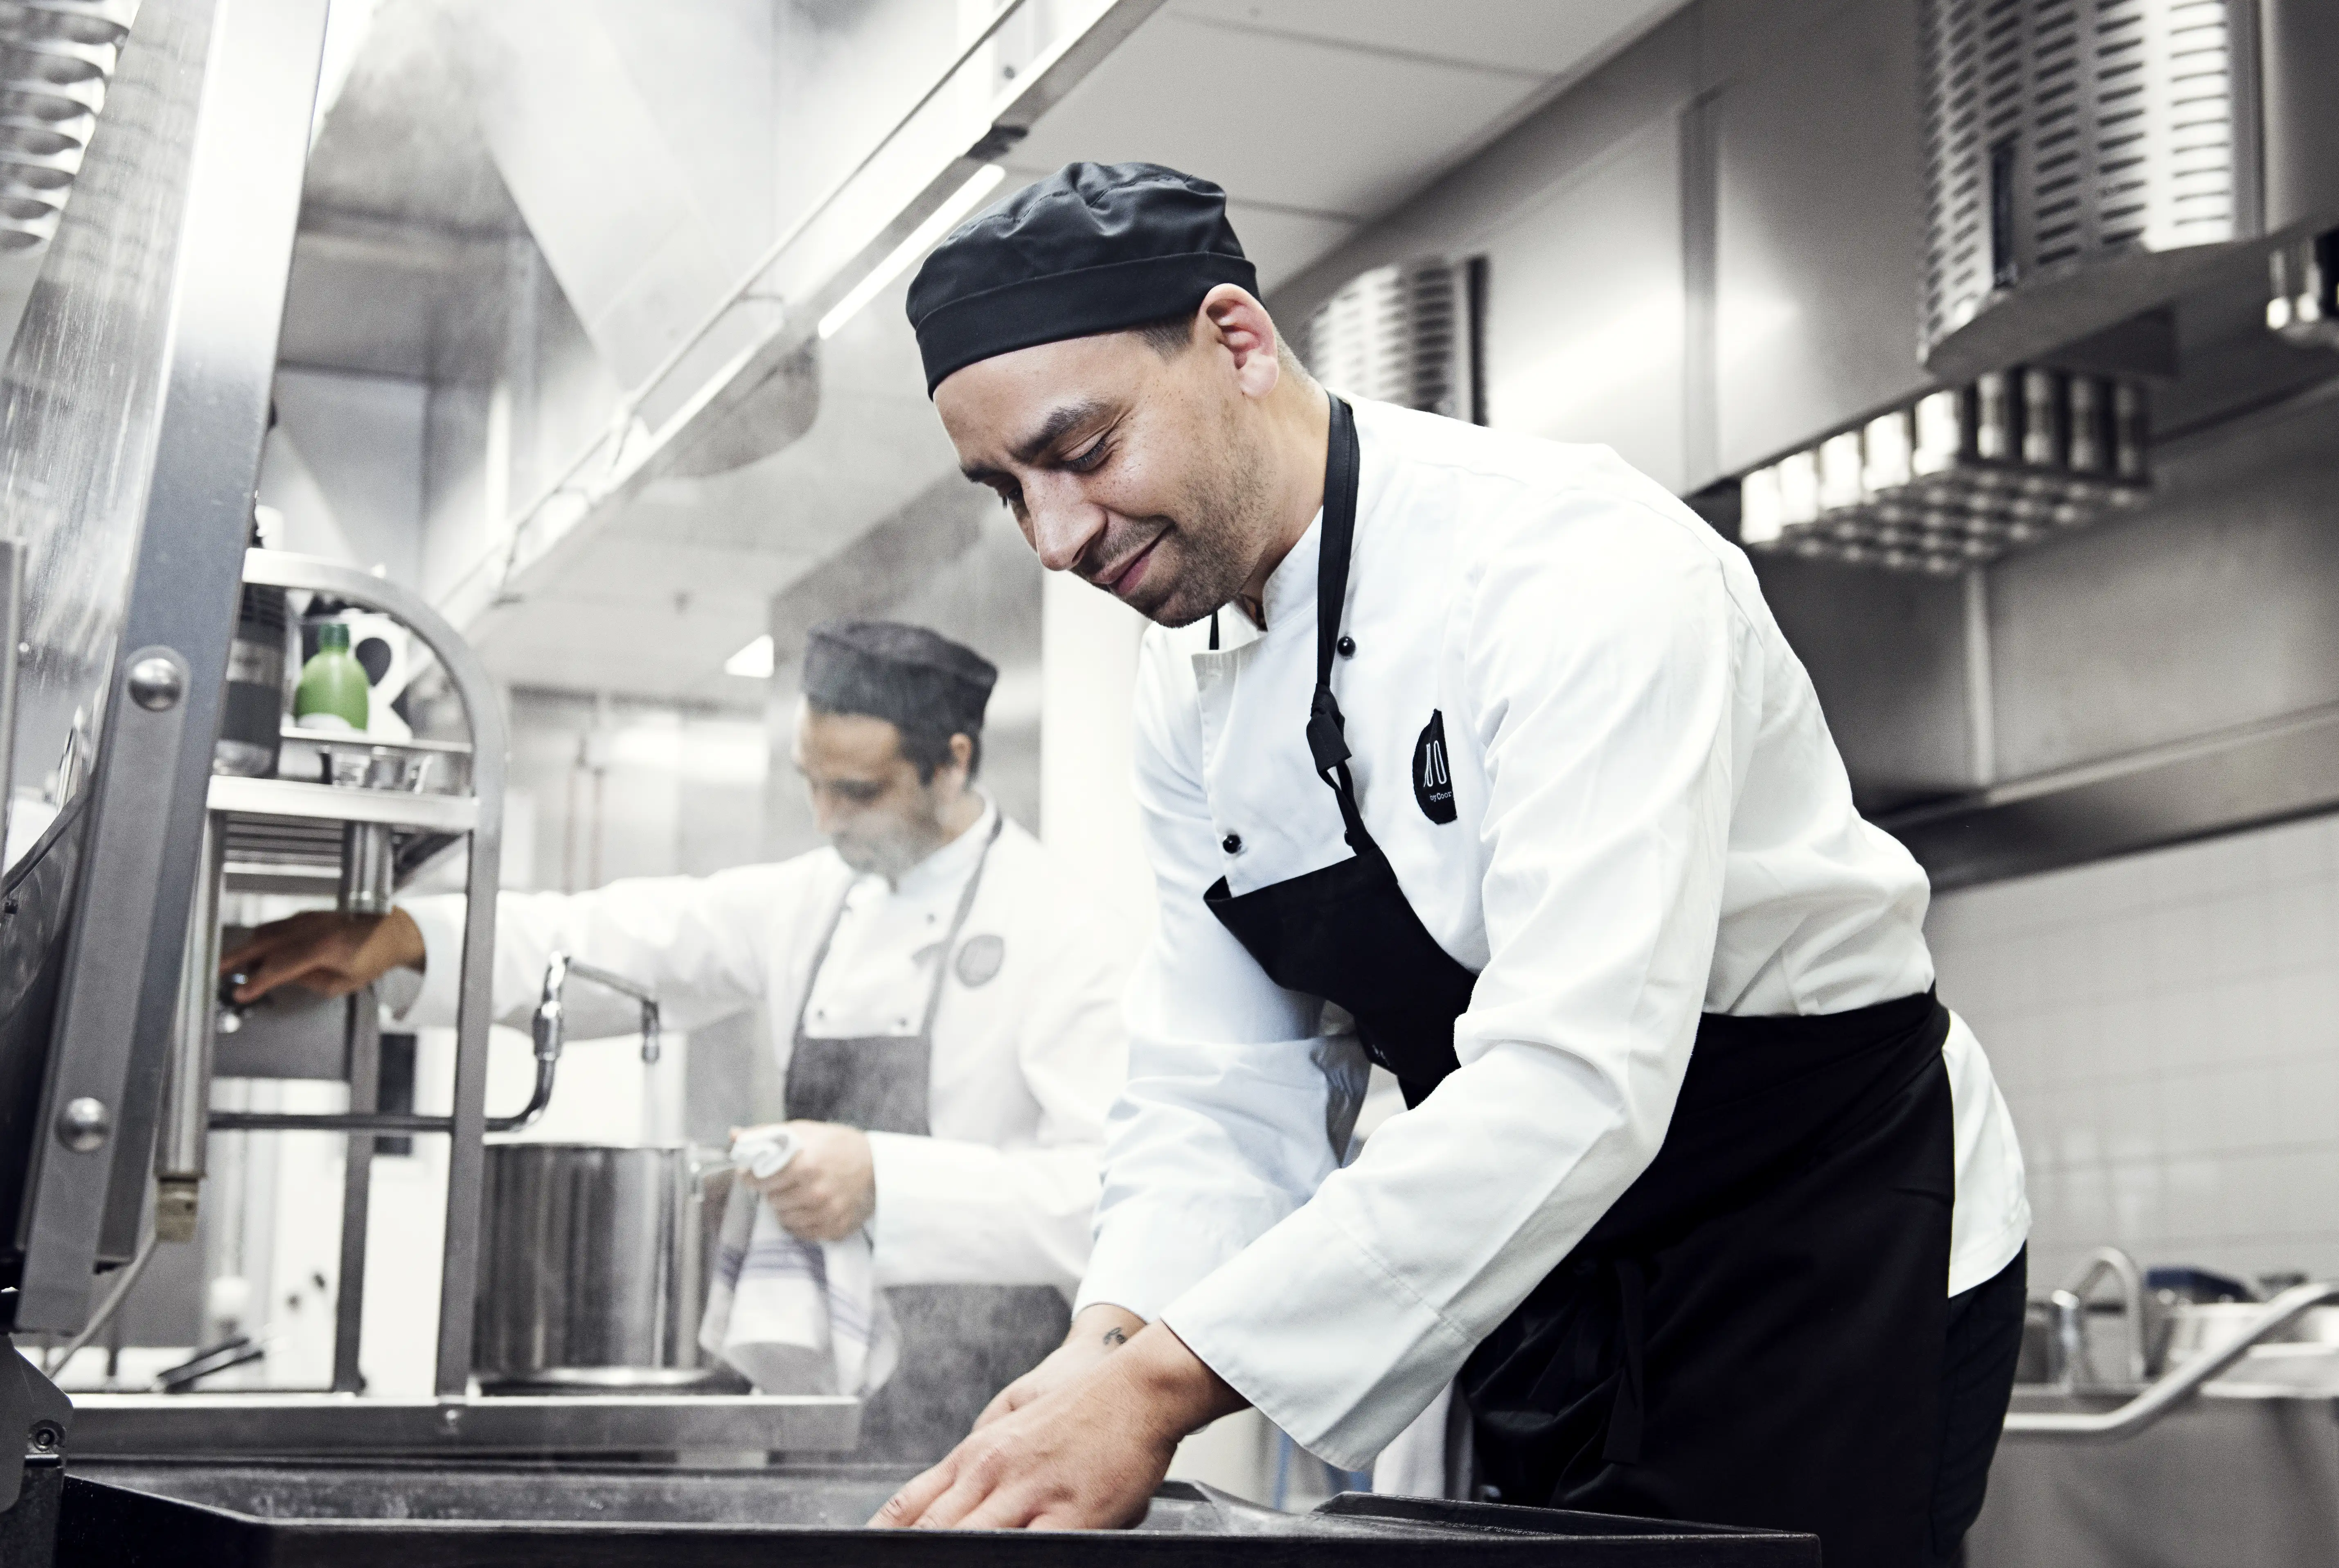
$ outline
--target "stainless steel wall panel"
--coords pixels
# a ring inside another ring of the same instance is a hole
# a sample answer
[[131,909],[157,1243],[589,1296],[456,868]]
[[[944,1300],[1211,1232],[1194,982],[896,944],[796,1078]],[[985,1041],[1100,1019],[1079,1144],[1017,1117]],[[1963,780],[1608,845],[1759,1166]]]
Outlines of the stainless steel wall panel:
[[1642,125],[1485,236],[1489,278],[1485,330],[1489,424],[1560,441],[1606,443],[1664,485],[1685,488],[1691,478],[1685,444],[1684,297],[1679,119],[1663,114]]
[[1922,390],[1928,381],[1919,360],[1919,265],[1923,242],[1914,0],[1861,0],[1801,35],[1752,74],[1726,86],[1714,101],[1716,211],[1715,376],[1719,469],[1736,473]]
[[1765,598],[1811,678],[1863,811],[1872,814],[1907,804],[1979,787],[1967,700],[1964,597],[1959,580],[1875,572],[1854,567],[1779,555],[1754,557]]
[[2274,234],[2299,226],[2320,227],[2339,222],[2339,0],[2259,0],[2260,99],[2265,126],[2262,160],[2265,228]]
[[2011,558],[1992,570],[1992,638],[1998,693],[1998,745],[2003,777],[2017,778],[2339,701],[2339,402],[2324,401],[2276,419],[2235,426],[2156,456],[2160,494],[2131,520]]

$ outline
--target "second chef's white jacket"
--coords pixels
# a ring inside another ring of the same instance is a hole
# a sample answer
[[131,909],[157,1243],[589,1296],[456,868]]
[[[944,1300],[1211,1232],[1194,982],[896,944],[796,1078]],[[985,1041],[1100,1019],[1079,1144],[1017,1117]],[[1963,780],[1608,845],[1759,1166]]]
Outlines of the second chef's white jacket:
[[[1279,1427],[1335,1464],[1363,1466],[1447,1384],[1468,1356],[1656,1156],[1702,1015],[1835,1013],[1926,990],[1934,974],[1921,931],[1929,884],[1905,849],[1861,819],[1807,676],[1773,622],[1743,554],[1605,448],[1562,446],[1359,401],[1360,493],[1345,626],[1356,646],[1334,666],[1364,818],[1430,934],[1480,979],[1454,1040],[1461,1066],[1419,1108],[1392,1116],[1342,1169],[1367,1065],[1338,1011],[1277,987],[1202,902],[1220,876],[1239,894],[1347,858],[1334,794],[1314,773],[1303,734],[1315,676],[1318,518],[1266,584],[1263,632],[1222,611],[1222,652],[1207,651],[1208,624],[1146,635],[1137,692],[1137,789],[1161,919],[1130,989],[1130,1081],[1112,1117],[1096,1250],[1080,1297],[1160,1318]],[[2022,1247],[2029,1220],[2014,1129],[1978,1041],[1960,1021],[1945,1046],[1957,1126],[1950,1294],[1988,1280]],[[1433,821],[1410,774],[1432,715],[1442,715],[1455,820]]]
[[[870,1133],[876,1185],[872,1232],[879,1284],[1050,1285],[1071,1296],[1089,1257],[1105,1115],[1125,1073],[1120,997],[1126,969],[1111,925],[1061,876],[1031,835],[1011,821],[996,841],[955,952],[940,947],[998,813],[991,804],[979,823],[913,869],[894,889],[878,875],[856,876],[831,849],[704,877],[629,879],[577,895],[506,892],[498,899],[493,998],[498,1021],[525,1025],[554,950],[656,987],[666,1025],[683,1031],[763,1004],[770,1021],[772,1051],[785,1074],[800,1001],[809,1036],[837,1039],[916,1034],[938,964],[949,964],[933,1038],[928,1137]],[[429,961],[407,1022],[446,1025],[454,1020],[463,915],[460,898],[426,898],[403,905],[422,931]],[[566,992],[572,1039],[637,1029],[637,1004],[600,988],[572,981]],[[844,911],[817,982],[804,997],[816,949],[842,900]]]

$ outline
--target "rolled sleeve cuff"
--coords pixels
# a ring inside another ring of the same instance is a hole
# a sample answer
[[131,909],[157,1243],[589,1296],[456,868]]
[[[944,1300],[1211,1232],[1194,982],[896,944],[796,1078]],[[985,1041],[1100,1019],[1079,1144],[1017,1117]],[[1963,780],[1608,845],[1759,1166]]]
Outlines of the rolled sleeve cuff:
[[426,958],[419,991],[396,1015],[400,1021],[421,1027],[442,1027],[455,1024],[460,992],[464,928],[464,899],[433,897],[400,904],[421,933]]
[[1160,1316],[1186,1346],[1278,1427],[1317,1456],[1345,1469],[1364,1469],[1445,1387],[1474,1346],[1469,1339],[1343,1230],[1318,1205],[1308,1205],[1171,1302]]

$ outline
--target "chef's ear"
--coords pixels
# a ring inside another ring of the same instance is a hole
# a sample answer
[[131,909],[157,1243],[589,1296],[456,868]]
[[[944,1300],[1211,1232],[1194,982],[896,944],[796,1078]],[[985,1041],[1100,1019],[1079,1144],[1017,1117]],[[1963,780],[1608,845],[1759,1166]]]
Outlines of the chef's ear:
[[1277,329],[1263,303],[1239,285],[1225,282],[1211,289],[1199,308],[1230,358],[1239,390],[1252,399],[1266,398],[1279,381],[1281,370]]

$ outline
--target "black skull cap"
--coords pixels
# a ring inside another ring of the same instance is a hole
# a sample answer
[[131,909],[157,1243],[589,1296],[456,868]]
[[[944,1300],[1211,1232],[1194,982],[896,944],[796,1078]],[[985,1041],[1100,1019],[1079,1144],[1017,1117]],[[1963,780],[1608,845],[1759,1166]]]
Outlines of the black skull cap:
[[808,635],[802,683],[803,695],[824,711],[875,716],[905,728],[980,735],[989,696],[999,675],[996,666],[973,650],[922,626],[878,620],[834,620],[816,626]]
[[1215,183],[1156,164],[1073,163],[980,213],[945,237],[921,266],[907,295],[907,313],[920,345],[930,397],[943,380],[968,364],[1038,344],[1120,330],[1196,310],[1212,287],[1231,282],[1257,294],[1257,275],[1226,217],[1226,193]]

